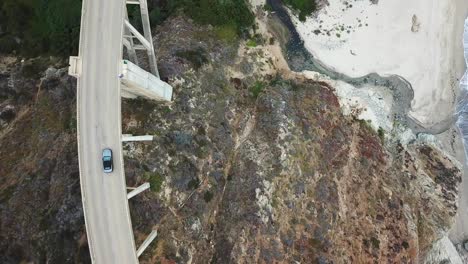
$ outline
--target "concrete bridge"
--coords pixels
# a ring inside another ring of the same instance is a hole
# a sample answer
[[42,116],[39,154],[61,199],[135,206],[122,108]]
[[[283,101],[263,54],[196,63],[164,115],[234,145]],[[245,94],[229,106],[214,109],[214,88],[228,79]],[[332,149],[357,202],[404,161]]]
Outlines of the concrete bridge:
[[[128,204],[129,199],[150,187],[148,182],[136,188],[126,188],[122,149],[122,141],[133,141],[152,140],[151,136],[122,135],[121,127],[121,96],[133,98],[138,96],[160,101],[170,101],[172,96],[172,87],[159,79],[149,20],[146,0],[83,0],[79,54],[75,57],[70,57],[69,74],[77,78],[77,117],[78,127],[77,132],[81,190],[88,242],[93,263],[122,263],[127,264],[138,263],[138,258],[158,233],[154,229],[137,249],[135,243]],[[142,34],[129,23],[126,7],[129,4],[139,5],[144,32]],[[114,169],[112,173],[104,173],[101,154],[104,148],[110,148],[113,152]],[[146,50],[151,73],[138,67],[137,50]],[[126,49],[131,61],[123,60],[123,45]]]

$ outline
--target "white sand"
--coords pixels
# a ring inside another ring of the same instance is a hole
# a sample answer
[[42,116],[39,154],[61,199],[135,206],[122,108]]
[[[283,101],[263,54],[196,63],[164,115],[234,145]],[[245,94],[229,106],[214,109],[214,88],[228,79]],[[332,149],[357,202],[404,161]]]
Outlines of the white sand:
[[[412,84],[415,94],[410,114],[425,125],[434,124],[452,115],[455,95],[458,89],[458,79],[462,76],[465,69],[462,44],[463,22],[468,13],[468,0],[380,0],[376,6],[368,0],[345,1],[341,0],[329,0],[330,5],[321,10],[316,18],[308,18],[304,24],[293,16],[298,31],[304,40],[306,48],[319,60],[338,71],[354,77],[362,76],[371,72],[376,72],[382,75],[398,74]],[[321,30],[320,34],[315,34],[314,30]],[[326,30],[330,30],[330,35],[326,35]]]

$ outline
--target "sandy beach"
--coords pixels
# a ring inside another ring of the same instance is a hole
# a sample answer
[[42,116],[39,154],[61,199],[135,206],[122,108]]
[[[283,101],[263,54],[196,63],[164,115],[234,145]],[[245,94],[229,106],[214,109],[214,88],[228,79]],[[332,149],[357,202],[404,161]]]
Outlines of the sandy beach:
[[292,16],[297,29],[304,41],[305,47],[318,59],[335,70],[353,77],[358,77],[373,72],[386,76],[395,74],[401,76],[411,83],[415,93],[410,115],[427,127],[449,118],[453,113],[455,98],[458,93],[458,82],[465,69],[463,54],[462,38],[464,21],[468,13],[468,1],[462,0],[447,1],[425,0],[403,1],[405,0],[381,1],[377,4],[373,4],[369,1],[353,1],[329,0],[330,5],[324,8],[314,17],[308,18],[306,22],[300,22],[296,16]]

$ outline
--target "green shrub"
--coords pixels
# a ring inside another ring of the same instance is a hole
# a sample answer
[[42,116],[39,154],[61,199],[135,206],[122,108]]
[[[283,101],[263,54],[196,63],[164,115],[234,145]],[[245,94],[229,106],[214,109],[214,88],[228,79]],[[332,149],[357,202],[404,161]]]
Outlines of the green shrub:
[[[180,10],[190,17],[196,22],[202,24],[209,24],[222,29],[227,25],[235,30],[236,35],[253,25],[254,20],[254,16],[248,7],[247,0],[172,0],[168,1],[148,1],[148,8],[150,12],[150,22],[153,24],[159,24],[172,14]],[[139,11],[135,11],[135,15],[138,14]],[[230,32],[228,32],[227,36],[230,36]]]
[[214,26],[231,25],[235,25],[238,34],[253,25],[254,17],[247,4],[247,0],[222,0],[224,1],[216,0],[182,0],[185,2],[184,7],[184,12],[187,14],[197,22],[203,24],[210,24]]
[[162,185],[164,181],[164,177],[160,175],[161,174],[147,172],[145,175],[145,177],[148,181],[150,183],[150,187],[151,191],[156,192],[156,193],[160,191],[162,187]]
[[385,130],[381,127],[379,127],[378,131],[378,135],[382,142],[384,142],[385,138]]
[[372,125],[371,120],[368,120],[358,119],[355,117],[354,116],[354,120],[358,122],[359,123],[361,128],[366,129],[369,131],[375,131],[375,130]]
[[48,59],[42,58],[38,58],[27,61],[22,65],[21,69],[21,73],[27,78],[38,78],[41,72],[45,71],[50,62]]
[[204,197],[205,202],[207,202],[207,203],[211,201],[213,197],[214,196],[212,192],[208,191],[205,192],[203,197]]
[[263,91],[266,86],[266,84],[262,82],[258,81],[256,81],[254,85],[249,89],[251,93],[254,98],[257,98],[259,94]]
[[176,55],[189,61],[197,71],[202,65],[203,65],[208,62],[208,54],[203,48],[199,47],[197,48],[192,50],[188,50],[180,51],[176,52]]
[[193,190],[197,188],[198,188],[198,187],[200,184],[200,180],[197,178],[193,178],[195,179],[191,179],[188,184],[187,186],[189,190]]
[[263,7],[264,11],[270,12],[274,10],[273,9],[271,5],[267,3],[265,3]]
[[1,37],[0,40],[0,53],[10,53],[17,49],[18,45],[13,37],[6,35],[8,36]]
[[257,42],[253,39],[249,39],[246,44],[248,47],[255,47],[257,46]]
[[22,41],[18,49],[23,55],[30,56],[36,56],[45,53],[53,55],[66,56],[77,53],[81,15],[81,0],[3,0],[0,6],[0,24],[5,30],[10,37],[19,37]]
[[272,37],[270,37],[269,40],[269,44],[272,45],[275,43],[275,39]]
[[315,10],[316,12],[317,6],[315,0],[283,0],[284,3],[289,6],[293,9],[299,12],[299,17],[300,21],[305,21],[307,16],[311,15]]
[[373,247],[373,248],[378,249],[380,248],[380,240],[379,242],[378,238],[374,237],[371,237],[370,241]]

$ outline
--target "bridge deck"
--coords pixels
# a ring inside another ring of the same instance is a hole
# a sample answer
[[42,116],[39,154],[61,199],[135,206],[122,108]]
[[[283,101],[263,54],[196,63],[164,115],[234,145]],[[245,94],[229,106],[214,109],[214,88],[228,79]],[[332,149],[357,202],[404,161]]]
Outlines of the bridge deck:
[[[118,76],[121,71],[122,45],[122,38],[125,1],[103,0],[98,1],[90,0],[83,0],[83,6],[79,55],[82,67],[78,81],[77,104],[78,126],[78,145],[81,186],[87,233],[92,258],[94,263],[138,263],[128,205],[121,146],[121,108],[120,81]],[[114,157],[114,172],[109,174],[103,172],[101,154],[103,148],[112,148]]]

